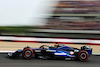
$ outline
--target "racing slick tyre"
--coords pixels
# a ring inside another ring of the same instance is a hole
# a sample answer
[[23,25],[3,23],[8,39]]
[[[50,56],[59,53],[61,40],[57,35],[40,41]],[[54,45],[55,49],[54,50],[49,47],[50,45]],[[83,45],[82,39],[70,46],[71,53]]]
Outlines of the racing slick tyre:
[[89,56],[87,52],[85,51],[80,51],[78,54],[78,59],[81,61],[87,61],[87,60]]
[[22,53],[23,58],[27,59],[31,59],[32,58],[34,53],[32,49],[28,48],[24,49],[24,51]]

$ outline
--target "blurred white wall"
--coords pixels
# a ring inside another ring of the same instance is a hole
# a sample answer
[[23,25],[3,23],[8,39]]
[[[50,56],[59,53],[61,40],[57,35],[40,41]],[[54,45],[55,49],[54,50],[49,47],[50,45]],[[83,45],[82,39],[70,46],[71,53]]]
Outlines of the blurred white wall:
[[49,5],[56,2],[53,1],[55,0],[0,0],[0,26],[10,26],[15,25],[13,26],[24,25],[42,25],[45,23],[41,23],[45,21],[44,19],[41,18],[45,18],[48,16],[45,16],[45,14],[50,12],[51,11],[51,7]]

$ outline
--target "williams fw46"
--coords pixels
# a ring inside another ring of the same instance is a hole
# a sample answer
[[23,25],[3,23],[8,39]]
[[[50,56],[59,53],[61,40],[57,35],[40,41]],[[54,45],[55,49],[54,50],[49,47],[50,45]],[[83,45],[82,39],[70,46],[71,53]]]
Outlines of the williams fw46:
[[26,46],[28,47],[26,47],[22,50],[18,50],[14,52],[10,53],[8,53],[8,56],[12,58],[15,58],[19,56],[23,56],[23,58],[27,59],[31,59],[32,57],[36,58],[47,59],[61,59],[70,60],[74,60],[87,61],[90,56],[92,53],[92,49],[88,46],[83,46],[79,49],[71,47],[61,44],[60,43],[58,48],[56,48],[51,46],[45,45],[43,45],[38,48],[33,48]]

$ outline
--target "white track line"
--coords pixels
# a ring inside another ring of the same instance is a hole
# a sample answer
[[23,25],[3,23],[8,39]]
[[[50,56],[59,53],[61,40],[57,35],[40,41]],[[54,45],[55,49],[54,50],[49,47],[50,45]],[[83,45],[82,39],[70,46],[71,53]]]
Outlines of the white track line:
[[0,53],[7,53],[14,52],[16,51],[0,51]]

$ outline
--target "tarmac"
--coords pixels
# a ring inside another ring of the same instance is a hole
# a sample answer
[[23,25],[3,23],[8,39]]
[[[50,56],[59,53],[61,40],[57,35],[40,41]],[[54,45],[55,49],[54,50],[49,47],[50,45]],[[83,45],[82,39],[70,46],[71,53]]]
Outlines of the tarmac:
[[74,61],[70,60],[72,61],[60,60],[46,60],[33,58],[29,60],[24,59],[21,57],[20,57],[16,59],[12,59],[7,56],[7,54],[0,54],[0,67],[100,67],[100,56],[91,56],[86,62],[78,61],[72,60]]

